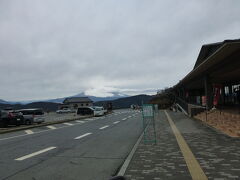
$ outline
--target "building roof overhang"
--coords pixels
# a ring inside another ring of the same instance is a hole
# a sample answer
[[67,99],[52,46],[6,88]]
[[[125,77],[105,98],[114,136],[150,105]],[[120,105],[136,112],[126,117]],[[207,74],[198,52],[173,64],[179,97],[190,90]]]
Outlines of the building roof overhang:
[[[205,60],[189,73],[176,85],[172,88],[176,88],[180,86],[183,86],[188,83],[192,81],[197,78],[199,80],[203,77],[209,73],[210,73],[209,70],[210,69],[216,65],[220,63],[232,54],[237,51],[240,51],[240,41],[229,41],[231,42],[226,42],[218,49]],[[231,59],[228,60],[231,61]]]

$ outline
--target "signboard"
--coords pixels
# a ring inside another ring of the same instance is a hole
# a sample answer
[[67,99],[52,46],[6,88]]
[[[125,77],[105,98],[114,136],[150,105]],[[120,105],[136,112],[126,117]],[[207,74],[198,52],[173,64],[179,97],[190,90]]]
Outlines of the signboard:
[[153,117],[154,115],[153,109],[153,105],[143,105],[142,109],[143,107],[143,111],[141,112],[143,112],[143,116],[146,117]]

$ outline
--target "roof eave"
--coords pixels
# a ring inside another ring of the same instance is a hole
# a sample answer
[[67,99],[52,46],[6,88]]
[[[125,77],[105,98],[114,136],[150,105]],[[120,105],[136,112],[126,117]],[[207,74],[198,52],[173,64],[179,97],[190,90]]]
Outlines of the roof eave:
[[219,62],[231,54],[238,49],[240,49],[240,42],[228,42],[230,43],[226,43],[222,46],[197,67],[194,69],[183,78],[178,84],[174,86],[174,88],[180,86],[188,81],[193,79],[194,78],[198,75],[205,72],[207,69],[208,68]]

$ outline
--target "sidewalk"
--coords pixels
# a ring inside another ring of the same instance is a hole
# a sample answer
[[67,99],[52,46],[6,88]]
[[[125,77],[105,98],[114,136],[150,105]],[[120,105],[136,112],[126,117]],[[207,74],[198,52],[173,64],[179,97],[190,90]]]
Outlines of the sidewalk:
[[[193,179],[192,177],[198,177],[195,179],[202,179],[197,173],[202,172],[209,179],[221,180],[230,179],[240,179],[240,139],[226,137],[226,136],[215,131],[205,126],[198,121],[190,118],[179,112],[175,112],[167,111],[179,132],[175,131],[175,135],[164,112],[165,111],[160,111],[156,120],[157,141],[157,145],[149,144],[144,144],[143,139],[137,149],[126,171],[125,176],[128,179],[134,180],[141,179],[153,180],[164,179],[180,179],[184,180]],[[182,136],[193,155],[193,159],[187,164],[185,160],[189,161],[191,153],[186,153],[185,149],[181,145],[181,150],[178,142],[183,142],[175,137],[176,134]],[[195,164],[199,165],[200,171],[195,170]],[[194,159],[196,164],[192,163]],[[185,154],[185,159],[183,155],[183,154]]]

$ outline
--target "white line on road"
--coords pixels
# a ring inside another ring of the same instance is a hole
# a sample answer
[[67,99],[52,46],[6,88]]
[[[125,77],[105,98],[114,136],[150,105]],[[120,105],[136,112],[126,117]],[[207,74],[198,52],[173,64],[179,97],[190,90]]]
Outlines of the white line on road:
[[109,125],[105,125],[107,126],[104,126],[98,129],[102,129],[101,130],[106,128],[110,126]]
[[47,126],[47,128],[52,129],[56,129],[56,127],[52,126]]
[[120,122],[121,121],[117,121],[112,124],[116,124]]
[[[17,138],[21,137],[28,136],[28,134],[20,134],[22,135],[18,135],[4,138],[0,138],[0,141],[4,141],[5,140]],[[37,131],[39,132],[34,132],[34,134],[38,134],[46,132],[52,131],[52,129],[45,129],[47,130]],[[59,127],[55,130],[58,130],[71,127],[72,126],[61,126],[63,127]],[[78,124],[76,125],[80,125],[82,124]]]
[[95,119],[92,118],[88,118],[90,119],[85,119],[85,121],[91,121]]
[[74,124],[68,123],[62,123],[69,126],[72,126]]
[[128,118],[124,118],[122,120],[124,121]]
[[40,154],[51,150],[57,148],[55,147],[50,147],[45,149],[29,154],[30,155],[26,155],[22,157],[15,159],[17,161],[21,161],[32,157]]
[[76,122],[81,123],[85,123],[85,121],[76,120]]
[[84,134],[73,139],[80,139],[84,137],[92,134],[93,133],[88,133]]
[[133,116],[128,116],[128,118],[131,118]]
[[24,131],[28,134],[32,134],[35,133],[31,130],[26,130]]

